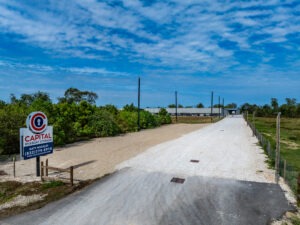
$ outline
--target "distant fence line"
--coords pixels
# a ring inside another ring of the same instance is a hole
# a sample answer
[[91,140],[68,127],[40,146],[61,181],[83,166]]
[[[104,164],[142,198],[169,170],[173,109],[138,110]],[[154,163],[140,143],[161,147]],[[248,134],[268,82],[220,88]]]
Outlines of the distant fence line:
[[[297,203],[299,207],[300,205],[300,175],[299,171],[292,166],[287,163],[286,160],[284,160],[280,158],[279,169],[279,174],[289,186],[293,192],[294,192],[297,198]],[[245,118],[246,121],[248,125],[251,129],[253,133],[253,136],[256,136],[260,144],[263,148],[268,157],[269,164],[270,164],[273,168],[275,164],[276,152],[276,147],[273,147],[268,139],[261,133],[256,129],[255,125]]]

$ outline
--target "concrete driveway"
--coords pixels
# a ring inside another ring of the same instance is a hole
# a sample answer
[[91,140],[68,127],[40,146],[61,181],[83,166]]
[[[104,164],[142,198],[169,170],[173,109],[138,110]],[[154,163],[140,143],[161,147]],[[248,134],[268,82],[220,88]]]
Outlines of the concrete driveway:
[[235,117],[226,119],[172,141],[155,146],[134,158],[124,162],[117,167],[118,171],[110,176],[104,178],[84,190],[59,201],[48,205],[41,209],[23,214],[3,220],[0,224],[46,224],[65,224],[75,225],[80,224],[127,225],[184,224],[201,224],[205,225],[214,224],[218,225],[223,224],[231,225],[236,224],[266,224],[272,220],[280,217],[285,211],[294,209],[287,201],[281,188],[274,183],[274,172],[268,169],[264,163],[265,157],[242,118]]

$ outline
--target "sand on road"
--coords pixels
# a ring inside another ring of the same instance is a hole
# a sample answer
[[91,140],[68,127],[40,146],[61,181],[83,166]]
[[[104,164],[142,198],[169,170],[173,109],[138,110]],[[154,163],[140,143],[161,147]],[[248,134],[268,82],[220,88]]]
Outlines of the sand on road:
[[[202,128],[209,125],[207,124],[170,124],[158,128],[143,130],[139,132],[125,134],[121,136],[102,138],[98,138],[87,141],[75,143],[62,148],[56,148],[53,154],[41,157],[41,160],[49,159],[49,165],[61,168],[67,168],[71,166],[75,166],[74,174],[75,179],[82,180],[98,178],[108,173],[112,173],[115,169],[116,165],[135,156],[151,147],[161,143],[181,137],[183,135]],[[16,166],[16,170],[17,180],[26,181],[35,180],[39,179],[35,175],[36,167],[35,160],[35,159],[17,161]],[[10,176],[1,176],[1,180],[8,179],[12,179],[13,169],[12,162],[0,164],[0,171],[3,170]]]

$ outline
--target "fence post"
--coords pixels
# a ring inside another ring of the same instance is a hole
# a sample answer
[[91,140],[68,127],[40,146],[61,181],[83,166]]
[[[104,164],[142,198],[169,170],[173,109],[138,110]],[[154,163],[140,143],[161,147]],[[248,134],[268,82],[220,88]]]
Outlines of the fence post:
[[279,169],[280,157],[280,114],[281,114],[279,111],[277,116],[276,123],[276,152],[275,169],[275,175],[276,183],[278,183],[279,179],[279,171],[280,167]]
[[48,159],[46,159],[46,163],[45,167],[46,165],[45,170],[45,176],[49,177],[48,176]]
[[44,164],[42,160],[41,163],[41,168],[40,166],[41,174],[41,181],[43,181],[44,173]]
[[70,178],[71,186],[73,186],[73,166],[71,166],[70,169]]
[[300,172],[298,175],[297,190],[297,204],[299,208],[300,206]]
[[253,130],[253,136],[255,136],[255,132],[256,128],[255,127],[255,113],[257,112],[254,111],[252,116]]
[[13,156],[13,176],[16,177],[16,156]]

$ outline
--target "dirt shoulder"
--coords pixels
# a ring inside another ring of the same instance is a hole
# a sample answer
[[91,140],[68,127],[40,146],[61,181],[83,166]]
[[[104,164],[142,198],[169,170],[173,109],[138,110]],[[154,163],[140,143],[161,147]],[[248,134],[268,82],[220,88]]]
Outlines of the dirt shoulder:
[[[75,168],[74,175],[75,179],[84,180],[97,178],[114,171],[116,165],[135,156],[153,146],[182,136],[183,135],[202,128],[209,125],[207,124],[172,124],[153,129],[144,130],[134,133],[130,133],[120,136],[115,137],[99,138],[83,142],[75,143],[62,148],[56,148],[53,154],[41,158],[41,160],[49,159],[49,165],[62,168],[66,168],[73,165]],[[16,166],[16,172],[17,180],[24,181],[38,180],[35,176],[35,159],[29,160],[17,161]],[[4,171],[10,176],[0,176],[1,180],[7,179],[11,179],[13,172],[13,167],[11,162],[0,164],[0,170]]]

